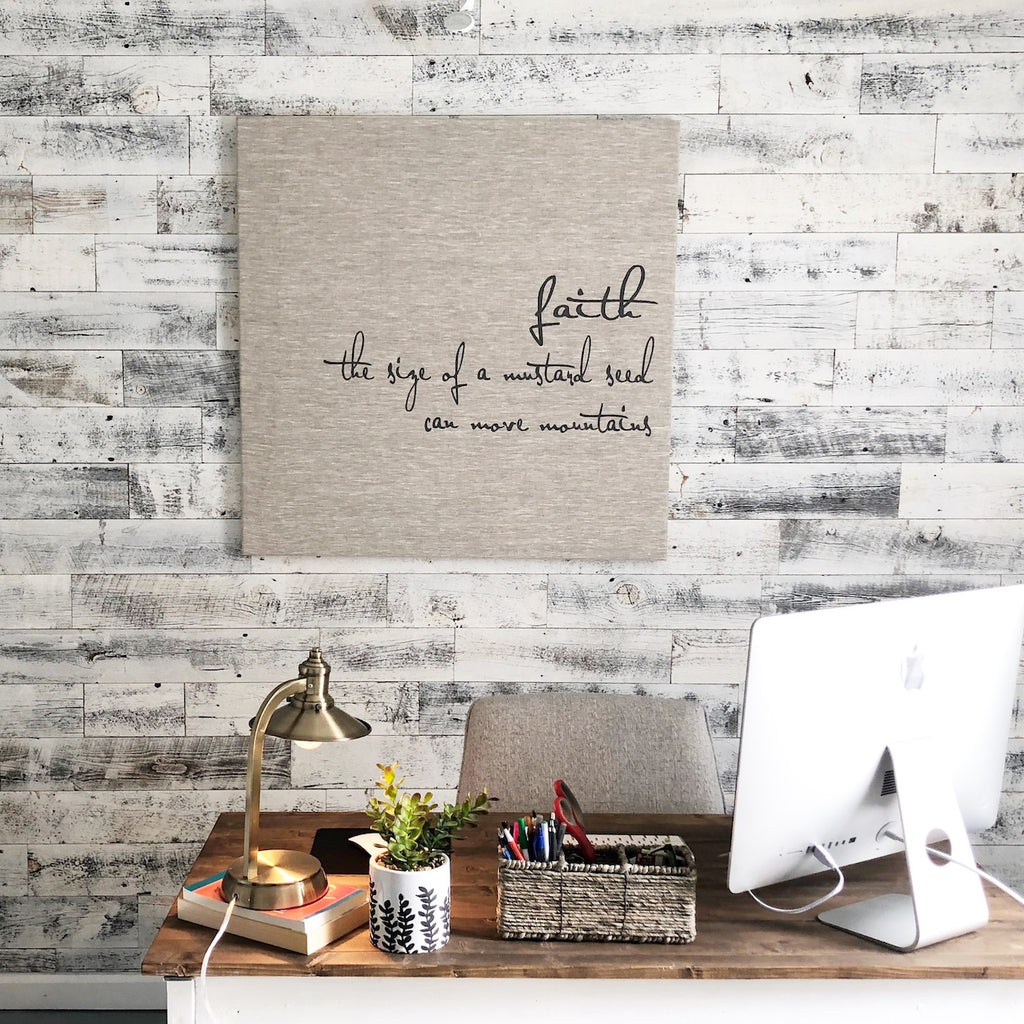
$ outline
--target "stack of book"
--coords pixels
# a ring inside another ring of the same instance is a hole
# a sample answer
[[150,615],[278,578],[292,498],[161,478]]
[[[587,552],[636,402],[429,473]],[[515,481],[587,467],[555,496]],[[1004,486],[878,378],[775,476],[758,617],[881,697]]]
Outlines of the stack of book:
[[[308,955],[368,922],[368,894],[366,889],[332,882],[326,894],[318,900],[301,907],[285,910],[257,911],[235,905],[227,929],[229,933]],[[177,915],[182,920],[216,929],[222,925],[227,908],[221,885],[223,873],[185,886],[178,900]]]

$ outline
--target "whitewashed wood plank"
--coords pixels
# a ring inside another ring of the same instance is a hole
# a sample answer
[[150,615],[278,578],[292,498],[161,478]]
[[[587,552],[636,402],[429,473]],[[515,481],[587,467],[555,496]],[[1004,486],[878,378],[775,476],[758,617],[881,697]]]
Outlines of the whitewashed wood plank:
[[60,628],[72,625],[71,582],[69,575],[41,575],[0,575],[0,619],[7,628],[25,629],[32,628]]
[[83,948],[58,948],[54,951],[56,959],[55,971],[62,974],[136,974],[140,972],[142,959],[147,948],[143,946],[141,932],[137,924],[136,931],[138,948],[116,949],[108,949],[87,947]]
[[674,360],[672,398],[673,406],[698,405],[737,406],[768,403],[788,405],[813,405],[830,404],[832,400],[833,354],[830,350],[767,351],[718,349],[714,350],[688,350],[677,353]]
[[27,846],[15,844],[5,844],[0,851],[0,896],[13,897],[28,895],[27,857]]
[[856,292],[745,292],[716,291],[702,293],[676,292],[674,331],[677,349],[810,349],[853,348],[858,296]]
[[728,683],[741,683],[745,677],[750,633],[749,628],[737,629],[687,629],[676,632],[673,636],[672,653],[672,685],[690,687],[695,684]]
[[0,118],[0,174],[127,174],[188,173],[188,118],[147,116],[119,117],[98,116],[66,117],[11,116]]
[[[273,685],[296,675],[296,669],[317,641],[318,631],[309,625],[301,629],[219,629],[206,626],[194,629],[139,629],[0,630],[0,670],[8,683],[61,683],[65,682],[116,683],[182,683],[194,681],[256,683],[269,692]],[[384,644],[383,631],[352,631],[348,661],[356,663],[356,644],[364,642],[369,650]],[[409,652],[417,646],[401,629],[387,634],[397,652],[400,637],[406,637],[406,661],[414,660]],[[322,649],[337,675],[339,657],[325,639]],[[385,677],[368,670],[359,679],[380,679]],[[451,642],[449,630],[447,658],[450,676]],[[416,636],[425,644],[422,630]]]
[[73,291],[94,290],[96,281],[95,247],[92,235],[61,235],[0,234],[0,291]]
[[678,575],[618,576],[552,575],[549,580],[548,623],[553,627],[625,626],[652,629],[687,627],[700,628],[725,628],[749,626],[760,610],[761,580],[760,575],[732,575],[710,576]]
[[857,296],[856,319],[856,348],[898,349],[989,348],[991,340],[993,315],[993,298],[992,293],[954,292],[863,292]]
[[32,222],[32,179],[27,176],[2,176],[0,180],[0,234],[12,234],[31,233],[33,229]]
[[[455,652],[454,630],[447,628],[408,628],[402,627],[333,629],[326,625],[320,632],[323,654],[332,667],[332,681],[344,680],[347,688],[349,681],[360,683],[369,680],[393,682],[446,679],[452,678]],[[346,690],[336,689],[340,697]]]
[[52,948],[4,949],[4,958],[5,970],[14,973],[43,973],[52,974],[57,972],[64,957],[56,949]]
[[[771,290],[794,291],[810,289],[847,291],[857,289],[893,289],[896,279],[896,236],[884,233],[842,234],[769,234],[684,234],[678,238],[677,288],[684,291],[729,290]],[[948,236],[927,236],[931,241]],[[901,287],[914,287],[908,282]]]
[[238,464],[241,460],[240,411],[237,406],[229,407],[223,404],[203,406],[202,411],[202,459],[203,463]]
[[716,4],[667,6],[660,0],[636,0],[626,8],[617,0],[592,0],[584,6],[555,4],[547,0],[483,0],[481,46],[484,52],[776,52],[861,52],[953,50],[1018,50],[1024,26],[1020,13],[1002,3],[974,4],[961,11],[927,9],[913,0],[869,0],[855,3],[833,2],[824,8],[813,0],[766,0],[754,7],[742,0],[716,0]]
[[[269,691],[269,684],[200,682],[184,684],[186,708],[185,730],[188,735],[250,735],[250,722]],[[350,680],[333,685],[332,690],[337,706],[369,723],[375,734],[416,734],[421,731],[419,724],[419,688],[416,682],[362,682]]]
[[[25,432],[24,418],[47,407],[74,406],[120,406],[123,398],[121,356],[116,352],[46,351],[13,350],[0,352],[0,416],[8,429]],[[5,461],[47,461],[17,454],[19,448],[16,439],[13,451],[7,451],[8,437],[5,430],[4,452],[0,457]],[[92,417],[109,415],[105,410],[68,410],[72,413],[80,411]],[[15,407],[21,407],[17,413],[9,412]]]
[[1001,290],[1024,291],[1024,234],[993,235],[989,234],[909,234],[900,236],[896,280],[898,290]]
[[0,572],[7,573],[146,573],[180,571],[213,573],[226,572],[238,573],[248,570],[251,561],[240,553],[241,529],[237,520],[5,520],[0,531]]
[[1024,462],[1024,417],[1020,404],[1004,407],[957,407],[948,409],[946,452],[946,461],[961,463],[994,462]]
[[125,466],[70,466],[33,464],[29,465],[0,465],[0,514],[3,518],[26,519],[109,519],[128,518],[128,474]]
[[[51,843],[54,837],[64,835],[68,822],[72,823],[76,843],[83,844],[133,843],[143,836],[150,842],[205,842],[219,814],[225,811],[244,811],[243,791],[208,790],[191,792],[185,800],[179,792],[114,790],[103,792],[52,792],[42,799],[37,794],[28,792],[7,792],[0,804],[0,843]],[[261,796],[261,809],[268,811],[299,810],[320,811],[326,809],[323,794],[266,789]]]
[[37,234],[85,232],[108,233],[131,232],[154,233],[156,229],[156,182],[150,176],[64,176],[38,175],[33,179],[34,201],[34,230]]
[[120,3],[113,5],[102,0],[58,0],[48,6],[44,17],[36,0],[5,0],[0,36],[0,53],[12,54],[123,53],[133,50],[143,53],[171,54],[220,53],[263,53],[265,18],[262,0],[206,0],[199,6],[188,0],[164,0],[158,5]]
[[[33,463],[128,462],[195,462],[201,450],[201,424],[199,411],[187,409],[61,408],[0,408],[0,431],[5,439],[0,461]],[[56,405],[56,400],[42,399]],[[0,358],[0,368],[6,362]]]
[[547,629],[469,629],[456,631],[455,680],[492,680],[496,682],[604,683],[625,682],[647,686],[668,683],[670,676],[670,636],[665,630],[620,628],[610,629],[587,628]]
[[704,232],[756,231],[761,232],[911,231],[934,232],[1020,231],[1024,226],[1024,182],[1015,175],[968,174],[757,174],[686,174],[684,180],[683,231]]
[[125,844],[33,844],[28,853],[30,895],[34,897],[79,896],[119,896],[125,893],[148,892],[175,893],[189,872],[201,848],[199,844],[146,843],[137,842]]
[[1024,60],[1019,53],[1007,54],[982,53],[966,54],[918,54],[912,53],[888,57],[865,55],[860,110],[864,114],[885,113],[1024,113]]
[[185,708],[184,685],[157,682],[144,684],[116,684],[90,683],[85,686],[84,736],[89,737],[124,737],[185,736]]
[[1024,294],[1017,292],[1013,293],[1002,293],[994,295],[992,347],[996,349],[1005,348],[1024,348]]
[[174,175],[159,178],[157,185],[157,229],[158,233],[215,234],[237,234],[236,177],[231,175]]
[[81,736],[83,731],[83,710],[82,685],[74,683],[51,683],[47,684],[7,684],[0,686],[0,736],[44,737]]
[[6,56],[0,57],[0,106],[8,113],[19,115],[114,115],[121,114],[200,115],[209,113],[209,66],[207,57],[191,56],[164,57],[149,55],[143,58],[121,56]]
[[739,743],[738,738],[726,737],[713,737],[713,749],[724,799],[725,813],[732,814],[738,765]]
[[166,894],[152,894],[146,891],[140,892],[138,897],[139,911],[139,948],[140,952],[149,948],[167,916],[175,899],[177,891],[186,875],[178,878],[177,885]]
[[217,318],[216,322],[217,336],[217,348],[223,350],[238,350],[240,342],[240,322],[239,301],[237,293],[218,293],[217,298]]
[[233,116],[215,116],[205,117],[191,116],[189,120],[189,164],[187,170],[191,176],[211,176],[216,177],[237,174],[237,118]]
[[1024,117],[1018,114],[988,114],[938,115],[935,147],[935,170],[942,172],[1003,172],[1016,173],[1024,163]]
[[406,626],[511,627],[544,625],[547,609],[547,578],[541,575],[517,574],[440,574],[397,574],[388,575],[387,603],[389,624]]
[[680,172],[686,174],[717,174],[810,172],[820,174],[884,172],[927,173],[933,170],[935,120],[929,115],[875,115],[871,117],[837,114],[771,114],[680,115]]
[[[1024,846],[1019,843],[1020,833],[1017,833],[1016,843],[1012,837],[1006,845],[993,845],[980,843],[972,837],[971,846],[978,864],[989,873],[1018,892],[1024,887]],[[1002,804],[1007,802],[1005,797]]]
[[0,897],[0,915],[5,923],[3,944],[14,948],[59,947],[66,949],[86,948],[92,951],[124,949],[137,950],[137,902],[135,898],[96,898],[60,895],[19,900]]
[[123,354],[125,406],[157,408],[195,406],[210,404],[238,405],[238,355],[234,352],[212,351],[138,351],[127,351]]
[[231,291],[237,289],[237,236],[191,235],[151,236],[111,235],[99,237],[96,244],[96,261],[95,284],[100,291],[151,291],[160,290],[183,291]]
[[416,0],[397,0],[369,5],[356,0],[271,0],[267,5],[267,53],[277,55],[300,54],[338,55],[345,54],[477,53],[480,21],[472,3],[466,4],[461,0],[446,0],[425,4]]
[[146,464],[132,463],[129,474],[130,519],[240,519],[240,465],[222,465]]
[[778,523],[771,521],[741,520],[695,520],[671,520],[668,525],[669,556],[665,567],[672,573],[684,572],[712,576],[716,574],[778,572],[779,546]]
[[255,627],[327,625],[338,626],[383,624],[386,612],[386,578],[382,575],[351,575],[329,574],[280,577],[265,575],[208,575],[183,573],[170,575],[143,574],[127,576],[87,574],[75,576],[70,587],[75,625],[79,627],[152,627],[251,626]]
[[797,575],[887,574],[917,576],[934,574],[950,576],[965,572],[985,574],[1017,571],[1024,572],[1024,538],[1019,521],[1002,519],[970,520],[950,518],[941,520],[923,519],[872,522],[847,520],[801,521],[785,520],[780,525],[781,535],[780,558],[781,572]]
[[637,54],[629,57],[610,55],[582,56],[526,56],[416,57],[413,69],[413,112],[451,114],[664,114],[684,112],[713,112],[718,110],[719,65],[717,57]]
[[400,775],[409,789],[432,791],[457,787],[463,744],[463,736],[387,736],[374,733],[360,740],[359,744],[341,743],[326,744],[315,751],[294,749],[292,775],[295,787],[357,788],[372,783],[376,770],[367,766],[398,761]]
[[763,409],[740,409],[737,414],[736,462],[830,462],[834,461],[873,462],[942,461],[945,453],[946,413],[944,408],[891,409],[871,407],[807,408],[772,408]]
[[914,518],[941,517],[973,519],[986,519],[995,516],[1001,519],[1024,519],[1024,464],[995,464],[924,466],[907,465],[903,469],[899,508],[899,517]]
[[139,293],[43,292],[35,293],[0,294],[0,333],[7,348],[89,350],[144,348],[204,349],[216,347],[216,295],[205,293],[161,293],[150,295]]
[[[241,789],[245,785],[248,742],[246,737],[89,737],[72,739],[0,739],[0,782],[6,791],[48,792],[74,790],[112,791],[131,790],[182,791],[210,789]],[[263,752],[263,785],[266,789],[287,788],[289,781],[289,743],[269,736]]]
[[707,517],[736,518],[830,518],[836,516],[891,517],[897,514],[901,473],[897,467],[862,464],[832,464],[792,465],[747,463],[715,466],[673,466],[670,496],[670,517],[687,519]]
[[740,54],[722,53],[721,58],[721,92],[718,111],[727,114],[771,113],[816,114],[852,114],[858,112],[859,105],[862,59],[859,54]]
[[211,112],[216,115],[308,114],[406,114],[412,111],[410,86],[413,58],[402,56],[380,57],[348,56],[318,57],[273,56],[254,58],[215,57],[211,59]]
[[948,350],[858,350],[836,354],[834,395],[836,404],[849,405],[918,406],[949,405],[1012,405],[1020,402],[1020,355],[1010,350]]
[[765,577],[764,593],[766,613],[777,614],[886,600],[929,595],[995,585],[995,578],[978,574],[939,576],[897,576],[886,575],[796,576]]
[[709,407],[674,407],[671,411],[670,459],[674,462],[733,462],[735,452],[735,408]]

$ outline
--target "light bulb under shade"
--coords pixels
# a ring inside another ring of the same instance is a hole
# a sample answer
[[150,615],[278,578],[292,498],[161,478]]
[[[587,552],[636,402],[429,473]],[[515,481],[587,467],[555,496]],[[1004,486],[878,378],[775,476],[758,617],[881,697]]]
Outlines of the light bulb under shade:
[[287,702],[272,715],[266,729],[266,734],[292,741],[302,741],[306,743],[321,743],[357,739],[370,734],[371,728],[369,724],[348,714],[335,706],[317,705],[318,711],[306,704]]

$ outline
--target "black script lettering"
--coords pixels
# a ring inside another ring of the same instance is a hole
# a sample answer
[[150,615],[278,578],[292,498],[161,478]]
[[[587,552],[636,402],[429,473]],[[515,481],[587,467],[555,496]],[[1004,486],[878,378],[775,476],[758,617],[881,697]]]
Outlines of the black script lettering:
[[426,417],[424,420],[424,431],[428,433],[434,431],[445,429],[458,429],[458,425],[455,422],[435,416],[433,417]]
[[607,386],[612,386],[617,383],[627,383],[648,384],[653,382],[648,375],[653,358],[655,343],[654,337],[650,335],[645,346],[639,373],[634,376],[634,371],[630,369],[623,369],[613,368],[611,364],[607,365],[605,374]]
[[484,430],[494,433],[503,431],[510,432],[516,431],[525,432],[529,430],[528,426],[524,424],[522,418],[519,418],[514,421],[508,420],[492,422],[486,422],[476,421],[471,423],[471,429],[476,430]]
[[324,364],[341,366],[342,381],[357,379],[372,380],[375,378],[369,373],[371,363],[362,359],[365,346],[364,331],[360,330],[355,333],[350,348],[344,352],[341,359],[337,360],[323,359]]
[[460,390],[469,385],[459,382],[459,376],[464,358],[465,352],[465,342],[462,342],[458,347],[455,358],[455,365],[453,373],[445,372],[441,378],[444,382],[453,381],[450,391],[455,404],[459,405],[459,394]]
[[533,381],[539,386],[554,383],[566,383],[571,386],[581,383],[590,383],[592,379],[586,376],[589,365],[592,341],[588,334],[581,347],[578,364],[557,363],[552,362],[551,353],[547,353],[544,363],[527,361],[528,371],[511,372],[503,375],[505,381]]
[[602,402],[597,413],[579,413],[577,421],[566,423],[539,423],[540,430],[564,434],[574,431],[592,431],[600,434],[640,432],[647,437],[651,437],[653,432],[649,422],[649,416],[645,414],[641,422],[633,421],[626,411],[626,407],[622,405],[620,413],[606,413]]
[[491,379],[489,376],[485,367],[480,367],[477,371],[477,381],[490,381]]
[[556,274],[545,279],[539,290],[534,324],[530,326],[530,333],[539,346],[544,344],[544,329],[560,325],[560,321],[581,318],[612,321],[625,318],[641,318],[641,313],[630,308],[639,305],[656,305],[658,301],[639,299],[646,277],[644,266],[635,263],[625,273],[619,285],[617,296],[613,298],[611,285],[607,286],[599,298],[587,298],[582,288],[577,289],[576,297],[567,296],[564,301],[555,305],[551,311],[552,321],[544,321],[544,315],[552,299],[557,281]]
[[394,361],[388,363],[387,372],[389,383],[394,384],[400,381],[407,380],[411,381],[405,402],[405,410],[409,412],[413,411],[416,402],[418,381],[431,379],[423,367],[406,371],[401,368],[401,356]]
[[539,347],[544,345],[543,332],[545,328],[557,326],[557,322],[544,322],[543,317],[544,310],[552,296],[556,282],[556,275],[550,275],[542,283],[538,291],[536,312],[535,316],[536,322],[530,328],[530,333]]

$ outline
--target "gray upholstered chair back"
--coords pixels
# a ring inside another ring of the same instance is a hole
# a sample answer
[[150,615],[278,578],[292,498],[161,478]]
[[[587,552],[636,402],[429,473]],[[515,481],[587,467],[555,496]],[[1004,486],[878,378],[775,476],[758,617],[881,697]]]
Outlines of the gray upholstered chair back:
[[701,706],[692,700],[588,693],[543,693],[480,698],[470,707],[459,785],[460,799],[484,788],[500,801],[494,813],[514,815],[534,810],[550,812],[554,798],[553,781],[561,777],[571,788],[586,812],[723,813],[724,802],[705,714]]

